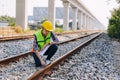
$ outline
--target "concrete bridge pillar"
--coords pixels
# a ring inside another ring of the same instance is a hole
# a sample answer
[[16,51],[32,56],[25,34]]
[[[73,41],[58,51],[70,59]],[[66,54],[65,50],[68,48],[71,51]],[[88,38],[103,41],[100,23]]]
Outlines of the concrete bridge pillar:
[[92,20],[90,16],[89,21],[89,29],[92,30]]
[[87,15],[85,13],[84,18],[84,28],[86,31],[87,27]]
[[86,15],[86,30],[87,30],[89,25],[88,24],[89,20],[88,19],[88,15]]
[[81,24],[80,29],[83,29],[84,25],[84,21],[83,18],[84,20],[84,15],[82,11],[81,12]]
[[72,22],[73,22],[72,26],[72,30],[77,30],[77,14],[78,10],[77,7],[72,6],[73,14],[73,18]]
[[48,0],[48,20],[50,20],[51,21],[53,25],[53,29],[55,29],[55,14],[56,16],[55,12],[56,14],[55,4],[55,0]]
[[91,20],[91,25],[93,31],[94,29],[94,22],[92,18]]
[[87,29],[89,30],[90,28],[90,18],[89,15],[87,19],[88,23]]
[[63,25],[63,29],[65,30],[69,30],[69,7],[70,3],[67,1],[65,1],[63,0],[64,12]]
[[85,13],[83,13],[83,20],[82,18],[83,22],[82,29],[85,30]]
[[82,13],[79,9],[78,14],[78,28],[81,29],[82,25]]
[[28,0],[16,0],[16,21],[17,25],[21,26],[24,30],[26,30],[28,26],[27,23],[28,25],[27,20],[27,16],[28,18],[27,11],[27,6]]

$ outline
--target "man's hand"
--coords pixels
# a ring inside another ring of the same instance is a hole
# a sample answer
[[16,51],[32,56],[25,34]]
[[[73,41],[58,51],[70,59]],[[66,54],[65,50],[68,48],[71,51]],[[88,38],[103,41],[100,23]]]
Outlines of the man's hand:
[[39,59],[41,63],[41,65],[45,67],[46,65],[44,61],[40,55],[38,51],[39,50],[36,50],[36,54]]
[[42,59],[41,62],[42,66],[44,66],[45,68],[46,65],[44,61]]

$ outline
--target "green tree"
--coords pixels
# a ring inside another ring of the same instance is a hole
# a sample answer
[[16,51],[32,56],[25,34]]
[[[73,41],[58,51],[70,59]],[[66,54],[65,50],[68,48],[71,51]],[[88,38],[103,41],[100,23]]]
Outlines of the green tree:
[[4,21],[9,23],[9,26],[15,26],[16,25],[15,18],[5,15],[6,16],[0,16],[0,21]]
[[120,0],[115,0],[119,3],[120,3]]
[[108,30],[106,31],[108,31],[108,35],[111,37],[115,38],[119,38],[120,40],[120,7],[117,9],[115,9],[113,10],[111,18],[109,20]]
[[[120,3],[120,0],[116,0],[117,3]],[[112,0],[105,0],[109,2],[110,1]]]

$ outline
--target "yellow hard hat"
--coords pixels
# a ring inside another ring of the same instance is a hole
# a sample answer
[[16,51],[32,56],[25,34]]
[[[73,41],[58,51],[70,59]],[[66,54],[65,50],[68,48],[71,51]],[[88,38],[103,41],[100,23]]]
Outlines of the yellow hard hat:
[[43,22],[42,25],[43,28],[49,31],[53,31],[52,23],[49,21],[47,20]]

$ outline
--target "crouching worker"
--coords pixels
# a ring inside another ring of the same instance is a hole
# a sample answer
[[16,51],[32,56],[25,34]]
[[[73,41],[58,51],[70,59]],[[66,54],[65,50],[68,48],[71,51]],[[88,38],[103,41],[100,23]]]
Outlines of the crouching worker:
[[[45,66],[49,64],[50,64],[50,60],[52,57],[56,52],[58,48],[56,44],[58,42],[59,42],[57,37],[54,35],[52,31],[53,31],[52,24],[50,21],[47,20],[43,22],[41,26],[42,26],[42,29],[41,29],[34,34],[33,50],[34,54],[33,52],[33,56],[36,66],[36,67],[41,66]],[[43,56],[45,55],[48,57],[44,60],[43,61]]]

